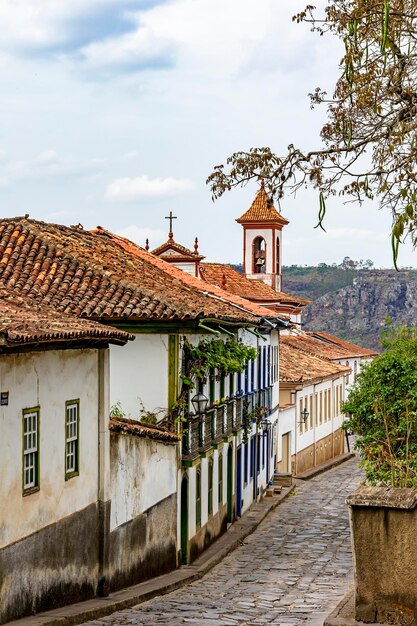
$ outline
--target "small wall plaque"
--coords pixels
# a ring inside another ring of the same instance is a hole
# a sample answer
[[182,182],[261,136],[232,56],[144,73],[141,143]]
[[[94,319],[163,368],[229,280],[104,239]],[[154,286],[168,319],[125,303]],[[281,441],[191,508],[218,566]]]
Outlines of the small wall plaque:
[[0,392],[0,404],[1,406],[5,406],[8,405],[9,401],[9,393],[8,391],[6,392]]

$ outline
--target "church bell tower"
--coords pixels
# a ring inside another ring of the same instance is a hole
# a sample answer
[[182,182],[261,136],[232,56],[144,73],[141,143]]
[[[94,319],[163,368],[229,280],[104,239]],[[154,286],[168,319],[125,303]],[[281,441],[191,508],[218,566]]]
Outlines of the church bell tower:
[[242,225],[243,229],[244,242],[243,261],[245,274],[248,279],[261,280],[277,291],[281,291],[282,285],[281,267],[282,253],[282,228],[289,223],[275,208],[265,189],[263,180],[261,186],[250,208],[236,221]]

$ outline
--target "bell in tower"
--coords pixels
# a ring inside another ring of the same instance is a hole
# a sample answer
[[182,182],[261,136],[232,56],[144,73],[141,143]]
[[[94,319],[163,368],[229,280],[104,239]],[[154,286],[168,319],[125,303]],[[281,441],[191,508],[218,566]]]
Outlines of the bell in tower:
[[242,225],[244,238],[244,272],[247,278],[263,281],[277,291],[281,291],[282,287],[281,264],[281,255],[282,249],[281,245],[282,231],[283,227],[289,223],[275,208],[265,189],[263,180],[261,186],[250,208],[236,221]]

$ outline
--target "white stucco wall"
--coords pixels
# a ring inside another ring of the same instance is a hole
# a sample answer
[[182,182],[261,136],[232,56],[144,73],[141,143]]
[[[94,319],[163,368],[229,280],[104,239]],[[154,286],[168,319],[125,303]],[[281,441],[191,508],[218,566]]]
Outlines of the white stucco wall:
[[340,359],[339,362],[344,365],[348,365],[351,369],[350,374],[346,378],[346,397],[348,397],[350,388],[351,388],[355,381],[355,367],[356,369],[356,375],[360,373],[361,369],[367,364],[373,360],[370,358],[365,358],[354,357],[347,359]]
[[282,455],[282,436],[290,432],[290,453],[291,455],[295,454],[295,437],[294,433],[295,427],[295,413],[296,415],[295,405],[290,405],[279,411],[278,432],[278,446],[277,461],[280,462],[283,460]]
[[133,435],[110,433],[111,451],[111,530],[131,520],[171,495],[177,492],[177,466],[178,444],[165,444],[161,442]]
[[[0,430],[2,434],[0,461],[0,498],[1,506],[0,529],[0,548],[20,539],[79,510],[96,501],[98,492],[98,350],[66,350],[0,356],[0,391],[9,391],[9,405],[0,407]],[[26,496],[22,496],[22,420],[22,409],[40,406],[39,431],[39,491]],[[80,399],[80,415],[79,428],[80,444],[79,475],[65,481],[65,402],[73,399]]]
[[[188,476],[188,483],[189,491],[188,495],[189,501],[188,535],[189,539],[195,536],[199,529],[196,524],[196,472],[199,467],[201,474],[201,528],[209,521],[208,506],[208,468],[209,460],[212,459],[213,465],[213,507],[212,516],[216,515],[219,510],[219,456],[222,455],[223,461],[223,479],[222,484],[223,488],[221,501],[223,505],[227,503],[227,455],[229,443],[225,442],[220,448],[213,450],[211,455],[206,458],[202,458],[200,462],[193,466],[186,469],[182,469],[178,475],[178,542],[180,545],[180,528],[181,524],[180,516],[181,504],[180,500],[181,490],[181,480],[185,471]],[[235,459],[233,459],[233,472],[235,472]],[[233,480],[233,488],[232,493],[235,494],[235,485]]]
[[161,409],[167,410],[168,404],[168,334],[143,334],[137,333],[134,340],[121,348],[117,346],[110,346],[110,407],[119,401],[125,414],[135,420],[140,418],[141,402],[146,412]]
[[173,264],[177,268],[195,277],[198,276],[196,270],[196,263],[194,262],[177,262]]
[[[291,450],[291,455],[297,454],[340,428],[344,420],[344,416],[336,405],[336,387],[339,387],[342,401],[345,397],[345,384],[344,375],[336,379],[329,379],[316,384],[307,385],[300,390],[296,391],[295,398],[295,403],[280,410],[278,437],[278,462],[282,461],[282,436],[290,432]],[[304,408],[306,399],[309,416],[305,426],[303,425],[300,432],[300,399]],[[325,422],[323,409],[325,390],[330,396],[330,414]],[[323,419],[319,420],[320,406],[320,392],[321,394]],[[311,421],[310,396],[312,396],[312,419]],[[317,409],[318,417],[316,414],[316,393],[317,395]]]

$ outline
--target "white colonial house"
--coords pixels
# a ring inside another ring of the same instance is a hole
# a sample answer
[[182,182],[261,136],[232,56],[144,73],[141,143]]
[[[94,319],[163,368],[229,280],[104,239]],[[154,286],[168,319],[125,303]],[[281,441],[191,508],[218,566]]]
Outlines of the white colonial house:
[[132,337],[122,331],[56,312],[49,307],[32,303],[2,288],[0,292],[0,426],[2,435],[0,451],[0,623],[100,593],[101,579],[106,576],[104,546],[101,540],[104,530],[104,519],[110,505],[109,440],[108,421],[108,344],[123,345]]
[[[0,244],[7,252],[0,267],[0,277],[15,294],[25,293],[27,301],[53,306],[57,312],[93,319],[129,332],[136,339],[120,349],[109,348],[109,399],[111,418],[111,507],[104,512],[109,531],[105,567],[99,585],[104,593],[171,569],[179,562],[191,560],[226,529],[228,523],[244,512],[263,492],[274,471],[273,433],[278,413],[278,328],[283,325],[276,314],[183,272],[126,240],[99,228],[91,233],[81,228],[47,224],[24,218],[0,220]],[[180,393],[185,341],[196,344],[209,338],[227,339],[231,336],[255,347],[257,356],[248,366],[247,375],[224,378],[219,371],[213,372],[206,384],[207,408],[195,417],[190,396],[180,456],[177,434],[160,429],[172,425],[170,417]],[[164,417],[159,427],[137,424],[139,419],[149,422],[155,417]],[[150,491],[156,467],[162,488]],[[118,561],[119,554],[129,554],[129,559]],[[134,538],[135,549],[126,550]],[[169,526],[162,524],[164,518],[171,520]],[[134,472],[137,463],[144,471]],[[159,443],[148,446],[148,439]],[[122,460],[129,454],[129,462]]]
[[300,475],[344,453],[344,434],[342,430],[344,415],[341,408],[345,395],[346,377],[350,372],[350,368],[307,350],[298,337],[282,336],[280,340],[280,409],[278,437],[278,472]]
[[313,338],[319,340],[331,349],[331,359],[345,365],[350,368],[351,372],[346,379],[346,392],[348,396],[350,387],[356,382],[357,377],[363,366],[371,362],[378,354],[375,350],[369,349],[332,335],[323,331],[314,331],[307,334]]

